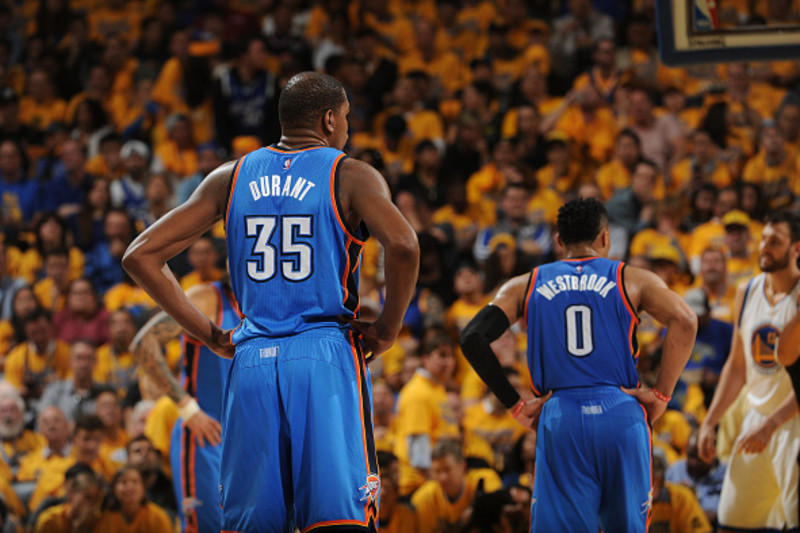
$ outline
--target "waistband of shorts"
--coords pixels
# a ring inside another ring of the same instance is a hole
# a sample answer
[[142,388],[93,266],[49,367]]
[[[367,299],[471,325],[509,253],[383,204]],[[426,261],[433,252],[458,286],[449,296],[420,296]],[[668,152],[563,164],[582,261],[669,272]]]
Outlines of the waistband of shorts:
[[346,324],[340,326],[330,325],[322,326],[302,331],[292,335],[282,336],[261,336],[253,337],[242,341],[236,346],[245,346],[252,343],[261,343],[268,341],[282,342],[312,338],[328,338],[336,340],[340,340],[350,343],[350,332],[352,328]]
[[620,390],[619,386],[605,385],[597,385],[599,386],[566,388],[553,390],[553,397],[589,398],[595,398],[599,396],[616,396],[623,395],[628,396],[627,394]]

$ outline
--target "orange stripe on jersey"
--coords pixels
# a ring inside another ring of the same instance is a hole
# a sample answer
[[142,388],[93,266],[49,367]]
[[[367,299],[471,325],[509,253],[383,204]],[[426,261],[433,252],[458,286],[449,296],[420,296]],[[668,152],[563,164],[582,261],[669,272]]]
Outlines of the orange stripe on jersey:
[[623,279],[622,274],[625,263],[620,262],[617,269],[616,279],[618,291],[623,302],[625,306],[631,315],[632,319],[638,324],[639,323],[639,319],[636,313],[632,308],[627,296],[623,283]]
[[348,236],[347,244],[346,242],[345,249],[346,263],[341,281],[344,292],[343,305],[347,302],[349,294],[347,283],[348,278],[350,274],[350,259],[349,248],[352,242],[352,241]]
[[[355,526],[367,527],[367,523],[355,520],[334,520],[332,521],[320,522],[307,527],[301,530],[301,533],[305,533],[312,530],[316,528],[325,527],[340,526],[344,526],[348,525]],[[221,533],[225,533],[224,531]]]
[[227,229],[228,223],[228,219],[230,208],[235,190],[237,179],[246,155],[241,157],[238,161],[236,165],[235,171],[231,182],[228,200],[228,203],[226,207],[225,220],[225,225]]
[[593,257],[585,257],[571,258],[567,258],[561,259],[561,261],[568,262],[573,262],[586,261],[596,259],[600,256],[595,256]]
[[[362,366],[359,360],[358,353],[355,343],[356,341],[352,328],[349,334],[354,363],[356,371],[356,379],[359,395],[359,406],[364,452],[365,465],[367,474],[370,474],[369,455],[366,429],[365,424],[365,418],[362,385]],[[368,497],[364,507],[365,518],[364,522],[368,522],[369,510],[369,499]]]
[[631,353],[634,358],[637,358],[639,354],[639,349],[634,350],[635,327],[637,323],[633,317],[632,317],[629,328],[629,332],[628,336],[629,340],[629,345]]
[[528,321],[528,315],[529,303],[535,284],[538,273],[538,267],[536,267],[531,274],[531,278],[527,294],[526,294],[523,313],[523,320],[526,328]]
[[336,195],[335,183],[337,170],[343,158],[346,157],[346,154],[340,154],[334,162],[331,169],[330,182],[330,189],[331,203],[337,222],[348,238],[363,246],[365,242],[360,240],[351,233],[340,216],[338,201]]

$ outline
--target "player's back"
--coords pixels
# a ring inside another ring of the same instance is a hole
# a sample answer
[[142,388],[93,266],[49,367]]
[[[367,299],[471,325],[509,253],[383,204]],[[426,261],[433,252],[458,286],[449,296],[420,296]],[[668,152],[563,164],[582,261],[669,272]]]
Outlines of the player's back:
[[354,316],[358,308],[359,258],[367,232],[363,228],[349,229],[337,200],[339,167],[346,154],[333,148],[313,147],[296,150],[284,150],[273,146],[259,149],[244,156],[235,167],[226,219],[231,281],[235,297],[245,318],[232,337],[235,343],[260,336],[281,337],[320,327],[339,326],[336,316],[344,315]]
[[529,333],[529,364],[533,385],[540,392],[580,387],[609,386],[635,387],[638,382],[636,363],[638,352],[636,341],[636,326],[638,320],[624,290],[623,279],[624,263],[599,257],[593,257],[560,261],[538,267],[533,271],[526,299],[525,318]]

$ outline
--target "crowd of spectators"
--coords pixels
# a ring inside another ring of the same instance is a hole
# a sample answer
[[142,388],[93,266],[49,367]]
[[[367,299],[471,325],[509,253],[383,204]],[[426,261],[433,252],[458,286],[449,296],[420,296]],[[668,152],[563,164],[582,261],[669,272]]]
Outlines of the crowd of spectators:
[[[339,78],[351,102],[349,152],[383,172],[397,205],[418,233],[422,253],[418,286],[399,342],[372,364],[376,445],[381,466],[381,531],[527,531],[537,435],[523,430],[469,368],[455,343],[460,331],[507,279],[561,256],[552,228],[559,205],[576,194],[606,201],[612,232],[612,257],[652,270],[684,296],[701,319],[696,346],[668,412],[655,426],[653,531],[680,530],[682,521],[700,520],[702,531],[713,527],[725,459],[736,436],[739,407],[732,408],[720,431],[718,465],[699,462],[694,429],[705,414],[730,346],[733,293],[738,282],[758,272],[758,244],[765,211],[796,208],[800,187],[800,62],[729,63],[670,69],[657,54],[653,0],[562,0],[194,0],[16,0],[0,5],[0,358],[5,380],[0,386],[0,519],[6,530],[57,531],[94,519],[107,531],[141,513],[150,531],[170,531],[178,504],[169,490],[169,435],[178,410],[140,371],[128,347],[138,329],[154,311],[154,302],[125,275],[119,260],[134,236],[190,196],[205,175],[221,163],[278,140],[277,101],[282,85],[295,73],[313,68]],[[221,224],[170,263],[184,288],[220,279],[226,272]],[[796,2],[791,0],[717,1],[719,25],[800,24]],[[383,264],[380,246],[370,240],[361,263],[362,314],[366,318],[380,311]],[[511,379],[521,389],[528,387],[524,333],[517,326],[492,345]],[[638,329],[640,379],[648,384],[659,364],[663,328],[645,314]],[[180,345],[165,347],[170,367],[179,372]]]

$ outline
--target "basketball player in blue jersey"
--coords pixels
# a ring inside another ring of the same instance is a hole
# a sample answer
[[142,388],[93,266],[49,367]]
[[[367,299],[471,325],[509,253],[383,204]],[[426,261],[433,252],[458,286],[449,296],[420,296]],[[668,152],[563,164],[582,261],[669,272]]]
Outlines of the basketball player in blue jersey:
[[[220,496],[223,530],[243,532],[340,531],[375,531],[377,522],[379,482],[371,423],[371,391],[365,353],[379,354],[391,346],[400,328],[417,279],[419,252],[416,234],[392,202],[384,178],[373,168],[340,152],[347,140],[349,106],[344,89],[333,77],[307,71],[289,79],[279,98],[280,143],[250,153],[211,172],[187,202],[167,214],[133,241],[122,263],[137,283],[192,336],[221,356],[234,357],[223,402]],[[234,331],[223,330],[189,301],[165,263],[221,219],[225,219],[232,287],[244,319]],[[378,320],[368,323],[359,320],[358,278],[361,249],[368,233],[376,237],[385,250],[386,298]]]
[[[220,423],[224,388],[232,360],[219,357],[197,341],[184,335],[181,340],[183,350],[181,380],[183,387],[176,381],[163,356],[162,346],[179,336],[184,330],[168,315],[161,311],[142,327],[131,345],[141,369],[179,406],[180,417],[173,429],[170,451],[170,460],[182,531],[193,533],[220,530],[222,517],[218,490],[221,454]],[[226,279],[220,282],[195,286],[186,292],[191,302],[221,328],[230,329],[239,324],[240,319],[229,283]]]
[[[531,273],[508,280],[491,303],[479,312],[461,334],[461,347],[476,371],[521,424],[538,429],[531,532],[593,531],[646,532],[651,502],[650,426],[665,410],[673,389],[691,353],[696,331],[696,317],[689,307],[653,273],[607,259],[610,242],[606,210],[603,204],[593,199],[575,199],[560,207],[557,219],[558,240],[566,252],[566,259],[537,267]],[[528,331],[528,361],[536,399],[524,399],[511,387],[489,345],[521,318]],[[659,375],[653,388],[638,388],[636,326],[641,309],[667,326]]]

